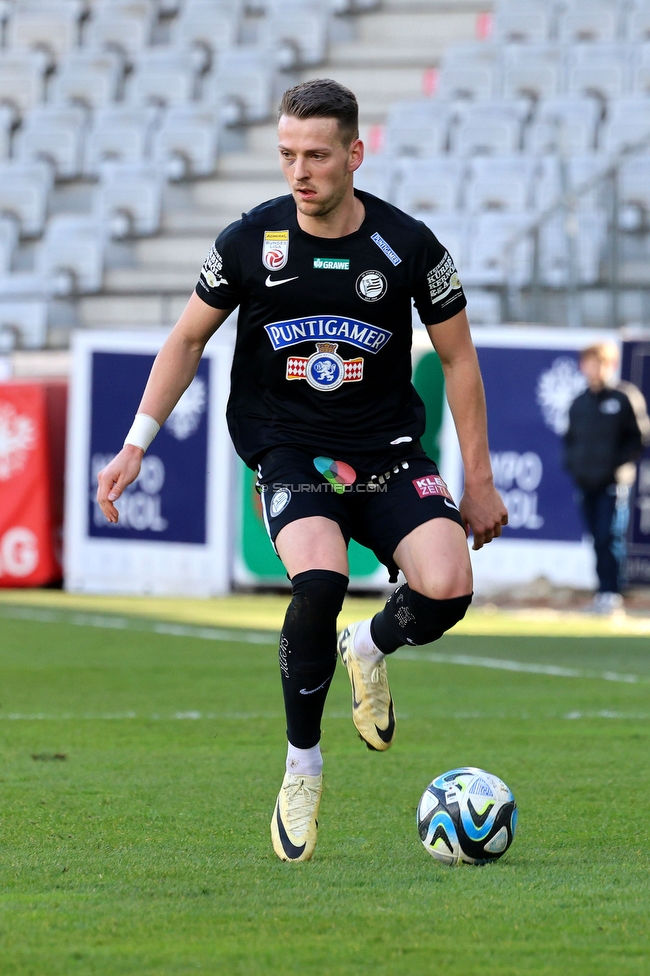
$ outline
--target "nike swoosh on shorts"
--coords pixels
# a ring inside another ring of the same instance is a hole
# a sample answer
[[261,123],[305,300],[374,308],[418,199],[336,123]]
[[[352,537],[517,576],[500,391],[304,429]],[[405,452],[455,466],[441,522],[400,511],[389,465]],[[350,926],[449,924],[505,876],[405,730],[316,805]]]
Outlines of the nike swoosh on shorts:
[[290,278],[277,280],[272,280],[270,274],[265,281],[265,285],[268,287],[274,287],[297,279],[300,276],[295,276]]

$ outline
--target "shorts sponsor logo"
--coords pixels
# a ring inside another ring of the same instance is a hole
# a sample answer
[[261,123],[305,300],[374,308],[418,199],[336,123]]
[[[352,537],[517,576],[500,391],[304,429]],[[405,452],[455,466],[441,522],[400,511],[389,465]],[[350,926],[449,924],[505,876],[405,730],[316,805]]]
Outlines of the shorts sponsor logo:
[[391,262],[394,266],[398,266],[402,260],[384,239],[376,232],[371,237],[371,239],[380,249]]
[[352,486],[356,480],[356,472],[348,463],[323,456],[314,458],[314,465],[332,487],[335,493],[344,494],[346,487]]
[[262,255],[262,264],[270,271],[278,271],[285,267],[288,259],[289,247],[289,230],[281,231],[265,231],[264,235]]
[[214,289],[223,284],[228,284],[227,279],[221,275],[223,265],[223,261],[222,257],[214,245],[213,245],[201,269],[201,277],[206,285],[210,288]]
[[287,506],[291,499],[291,491],[287,488],[281,488],[272,495],[269,507],[269,513],[271,518],[277,517]]
[[362,357],[352,360],[344,361],[337,353],[338,344],[334,343],[323,342],[316,343],[317,351],[309,357],[290,357],[287,361],[286,380],[294,380],[305,379],[312,388],[325,391],[337,390],[344,382],[357,382],[363,380],[363,369],[364,361]]
[[452,258],[447,251],[438,264],[427,273],[427,280],[432,304],[440,303],[447,304],[443,299],[453,300],[455,292],[461,291],[461,283]]
[[357,280],[356,285],[356,290],[359,297],[368,302],[375,302],[379,300],[386,294],[388,286],[386,278],[382,273],[375,270],[370,270],[361,274]]
[[315,257],[313,260],[313,268],[319,270],[325,270],[346,271],[350,270],[350,259],[344,258],[325,258]]
[[264,327],[275,351],[310,340],[320,340],[345,342],[363,350],[374,354],[384,347],[391,337],[392,333],[386,330],[355,319],[347,319],[337,316],[281,321],[269,324]]
[[428,475],[423,477],[414,479],[412,482],[420,498],[432,496],[441,496],[453,503],[453,499],[445,482],[439,475]]

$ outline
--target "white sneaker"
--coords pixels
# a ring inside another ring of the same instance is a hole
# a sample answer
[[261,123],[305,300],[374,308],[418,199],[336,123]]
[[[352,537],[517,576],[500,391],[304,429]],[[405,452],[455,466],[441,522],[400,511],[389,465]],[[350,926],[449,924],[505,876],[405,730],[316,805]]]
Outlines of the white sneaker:
[[624,611],[622,594],[612,592],[598,592],[594,597],[589,609],[591,613],[599,615],[607,615],[623,613]]
[[388,682],[385,661],[373,662],[356,653],[354,647],[354,636],[359,624],[355,623],[343,630],[338,639],[338,650],[342,661],[348,672],[352,688],[353,721],[360,736],[369,748],[378,751],[386,751],[392,743],[395,731],[395,719],[393,702]]
[[276,803],[271,823],[271,834],[274,851],[282,861],[306,861],[311,859],[316,845],[318,825],[318,814],[322,791],[322,773],[317,776],[296,775],[286,772]]

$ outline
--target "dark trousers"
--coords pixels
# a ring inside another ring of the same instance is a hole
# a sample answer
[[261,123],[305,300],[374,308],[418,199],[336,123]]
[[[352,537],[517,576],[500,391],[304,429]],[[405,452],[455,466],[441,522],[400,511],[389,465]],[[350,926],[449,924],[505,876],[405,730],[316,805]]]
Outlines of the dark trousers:
[[585,525],[592,536],[596,557],[596,571],[599,582],[599,592],[619,592],[619,566],[614,550],[614,517],[616,506],[616,486],[612,485],[600,490],[581,490],[581,506]]

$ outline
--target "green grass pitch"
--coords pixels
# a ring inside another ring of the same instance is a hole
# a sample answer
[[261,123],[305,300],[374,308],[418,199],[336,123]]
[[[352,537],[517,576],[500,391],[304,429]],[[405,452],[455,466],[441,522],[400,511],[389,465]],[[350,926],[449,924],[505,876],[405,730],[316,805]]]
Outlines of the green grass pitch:
[[[310,864],[282,865],[271,852],[268,824],[283,772],[284,728],[274,643],[271,636],[210,632],[137,621],[20,611],[0,609],[0,975],[5,976],[366,976],[529,976],[623,976],[649,973],[650,656],[647,637],[448,636],[434,646],[394,657],[389,668],[398,715],[397,741],[389,754],[371,754],[359,742],[351,725],[347,676],[338,668],[324,720],[325,783],[317,854]],[[417,836],[413,815],[420,795],[432,776],[463,763],[485,767],[503,778],[514,791],[520,808],[518,836],[503,860],[486,867],[445,868],[428,857]]]

